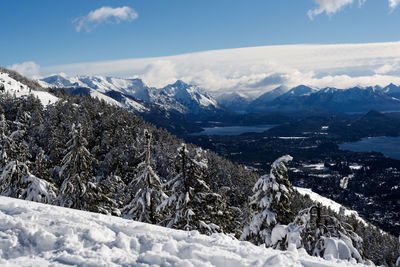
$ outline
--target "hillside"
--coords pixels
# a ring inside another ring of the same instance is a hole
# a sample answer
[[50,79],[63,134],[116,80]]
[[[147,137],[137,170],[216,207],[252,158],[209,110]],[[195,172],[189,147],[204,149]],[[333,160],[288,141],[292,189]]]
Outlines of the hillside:
[[3,88],[0,92],[5,93],[19,97],[26,97],[32,95],[40,100],[43,106],[45,106],[49,104],[54,103],[58,100],[58,98],[46,91],[34,82],[27,79],[17,73],[4,69],[0,67],[0,89]]
[[305,266],[309,267],[348,266],[362,266],[351,262],[336,260],[327,261],[320,258],[308,256],[306,252],[299,250],[281,251],[254,245],[248,242],[239,241],[222,234],[217,234],[210,236],[201,235],[196,231],[186,232],[115,217],[24,201],[0,196],[0,266],[63,266],[67,265],[114,266],[258,266]]

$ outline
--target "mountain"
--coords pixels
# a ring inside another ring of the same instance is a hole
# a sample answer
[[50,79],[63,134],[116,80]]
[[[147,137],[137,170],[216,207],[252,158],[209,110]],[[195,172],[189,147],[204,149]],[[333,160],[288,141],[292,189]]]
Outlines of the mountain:
[[[249,106],[251,112],[289,112],[308,111],[313,110],[321,112],[366,112],[373,109],[381,111],[400,110],[400,100],[389,95],[383,89],[375,87],[355,87],[347,89],[338,89],[329,87],[318,90],[302,85],[292,89],[285,93],[275,98],[271,102],[267,96],[266,101],[262,101],[262,96],[252,102]],[[388,87],[386,91],[395,94],[397,86]]]
[[[94,76],[84,76],[68,77],[64,75],[55,75],[41,79],[40,82],[47,87],[54,86],[58,88],[88,88],[97,92],[97,97],[99,93],[108,96],[119,102],[125,102],[120,104],[126,105],[126,102],[135,101],[144,107],[146,103],[154,104],[160,108],[169,111],[175,111],[184,114],[195,114],[206,113],[212,111],[218,111],[220,108],[216,101],[203,90],[195,86],[187,84],[180,80],[163,88],[156,88],[147,86],[141,79],[126,79],[110,77]],[[125,100],[127,96],[130,100]]]
[[251,98],[241,93],[237,92],[233,92],[228,94],[223,94],[217,97],[218,104],[228,109],[229,110],[235,111],[237,113],[244,113],[246,110],[248,106],[251,101]]
[[[158,90],[159,95],[164,96],[164,95],[177,101],[179,103],[186,108],[186,113],[194,113],[196,114],[204,112],[215,111],[219,110],[220,108],[216,100],[209,95],[202,89],[196,86],[190,85],[180,80],[179,80],[172,84],[168,85],[165,87]],[[156,100],[163,99],[163,97],[156,97],[153,102]]]
[[400,99],[400,86],[395,85],[395,84],[392,83],[387,86],[383,88],[382,87],[382,92],[387,95],[393,97]]
[[344,90],[331,88],[326,88],[312,94],[304,100],[303,107],[310,108],[319,108],[332,111],[351,112],[364,112],[372,109],[381,111],[394,110],[400,110],[400,100],[392,98],[373,87],[362,88],[360,87],[355,87]]
[[[253,103],[250,104],[250,111],[263,112],[275,111],[276,112],[291,112],[305,109],[304,108],[303,105],[304,100],[308,98],[313,93],[317,92],[317,90],[304,85],[300,85],[284,92],[287,89],[283,87],[279,87],[273,91],[271,94],[264,96],[260,99],[256,99],[254,102],[254,107],[256,107],[256,111],[252,109]],[[279,95],[282,91],[283,93]],[[265,101],[261,100],[265,99]]]
[[289,88],[285,86],[280,86],[270,91],[269,91],[261,95],[253,101],[252,101],[250,109],[253,111],[261,111],[265,110],[269,103],[273,101],[273,100],[289,91]]

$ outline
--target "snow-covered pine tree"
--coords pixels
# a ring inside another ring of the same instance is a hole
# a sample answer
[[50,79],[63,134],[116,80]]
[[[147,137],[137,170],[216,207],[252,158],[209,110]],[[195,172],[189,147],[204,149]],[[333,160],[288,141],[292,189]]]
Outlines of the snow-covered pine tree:
[[68,147],[64,157],[61,162],[62,166],[59,173],[60,178],[63,182],[60,189],[59,195],[56,201],[57,204],[61,206],[79,209],[87,209],[88,203],[84,203],[88,200],[85,196],[88,192],[88,184],[92,174],[91,157],[90,152],[86,149],[87,141],[83,136],[81,124],[73,124],[70,133],[70,139],[67,144]]
[[350,225],[332,216],[322,214],[322,207],[318,204],[310,207],[299,212],[293,222],[288,225],[276,225],[272,231],[271,238],[273,244],[279,244],[281,249],[286,249],[291,246],[294,248],[304,248],[310,255],[328,258],[333,258],[345,260],[355,259],[358,263],[364,263],[365,258],[363,246],[363,240],[355,233]]
[[161,204],[167,197],[162,188],[162,182],[160,178],[154,170],[152,166],[151,157],[151,149],[152,135],[146,128],[144,131],[145,146],[145,150],[142,157],[143,161],[137,166],[137,175],[131,182],[129,186],[131,191],[136,190],[132,199],[122,210],[128,217],[138,221],[155,224],[161,221],[159,211],[156,210],[157,206]]
[[206,234],[210,234],[221,231],[221,227],[214,223],[213,216],[217,210],[215,206],[217,200],[222,197],[218,194],[211,192],[209,187],[204,180],[204,176],[206,172],[207,162],[203,155],[204,151],[200,149],[197,150],[194,158],[190,156],[185,144],[182,144],[178,149],[178,153],[176,157],[178,172],[177,176],[163,185],[170,190],[170,196],[165,200],[161,204],[157,209],[162,210],[169,208],[169,216],[165,219],[167,227],[172,227],[177,229],[190,230],[197,230],[202,233]]
[[[3,135],[2,142],[4,150],[3,151],[3,162],[5,165],[0,176],[0,194],[3,195],[18,198],[45,203],[51,203],[56,196],[56,188],[50,183],[31,174],[29,170],[28,147],[23,137],[26,130],[16,130],[8,136]],[[26,127],[23,125],[18,123],[18,128]]]
[[48,159],[47,158],[42,148],[38,148],[38,151],[35,158],[35,162],[31,165],[33,165],[31,171],[34,175],[49,182],[54,183],[54,182],[50,176]]
[[9,145],[9,141],[10,141],[8,137],[9,131],[7,122],[5,118],[4,113],[1,113],[0,116],[0,163],[1,164],[0,166],[1,168],[5,167],[6,163],[8,162],[7,158],[8,158],[7,152]]
[[242,240],[248,240],[258,245],[265,243],[268,247],[274,245],[271,238],[271,231],[277,223],[284,224],[288,223],[293,216],[289,208],[292,191],[292,187],[288,179],[286,163],[292,160],[291,156],[287,155],[279,158],[273,162],[269,175],[265,175],[261,176],[252,189],[254,194],[249,198],[249,205],[253,215],[250,219],[250,221],[244,228],[241,237]]
[[87,145],[87,141],[83,134],[83,130],[81,124],[73,124],[70,133],[71,139],[68,141],[66,153],[62,161],[62,166],[59,173],[60,179],[63,181],[57,198],[55,202],[58,205],[66,207],[104,213],[113,213],[119,216],[120,212],[115,207],[116,203],[106,196],[102,187],[100,186],[92,175],[92,156],[86,147]]
[[57,196],[57,188],[51,183],[43,179],[37,177],[28,172],[23,178],[23,182],[25,185],[20,197],[21,198],[26,200],[38,202],[47,204],[51,204]]

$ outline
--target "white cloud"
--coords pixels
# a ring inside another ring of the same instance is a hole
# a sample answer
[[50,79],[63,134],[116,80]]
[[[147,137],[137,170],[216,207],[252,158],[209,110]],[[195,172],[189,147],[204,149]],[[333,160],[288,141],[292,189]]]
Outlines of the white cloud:
[[172,83],[176,81],[177,72],[176,71],[175,66],[171,61],[165,60],[155,60],[157,61],[151,63],[146,66],[144,70],[144,74],[140,76],[148,85],[156,87],[160,87],[164,85],[166,84],[164,83]]
[[376,74],[395,75],[400,75],[400,62],[395,62],[391,63],[385,64],[377,68],[375,71]]
[[389,6],[392,10],[396,8],[400,3],[400,0],[388,0],[389,2]]
[[14,70],[23,75],[29,78],[38,78],[40,73],[40,66],[34,62],[33,61],[29,61],[27,62],[19,63],[11,65],[12,66],[7,66],[8,69]]
[[112,23],[117,24],[123,21],[132,21],[138,18],[138,13],[133,9],[127,6],[120,7],[114,8],[105,6],[95,10],[90,11],[88,15],[80,17],[74,20],[75,26],[76,31],[79,32],[83,29],[88,32],[102,23]]
[[[331,15],[337,12],[343,8],[344,7],[353,3],[353,0],[313,0],[317,5],[317,7],[308,11],[308,15],[311,20],[315,17],[313,16],[319,15],[325,12],[327,15]],[[359,0],[359,5],[362,5],[365,1],[366,0]]]
[[[312,19],[316,16],[321,14],[325,12],[328,15],[332,15],[336,13],[345,7],[345,6],[350,5],[355,1],[353,0],[313,0],[317,5],[317,7],[313,9],[308,10],[307,15],[308,15],[310,19]],[[393,10],[400,4],[400,0],[388,0],[389,7]],[[358,6],[361,7],[364,5],[367,0],[358,0]]]

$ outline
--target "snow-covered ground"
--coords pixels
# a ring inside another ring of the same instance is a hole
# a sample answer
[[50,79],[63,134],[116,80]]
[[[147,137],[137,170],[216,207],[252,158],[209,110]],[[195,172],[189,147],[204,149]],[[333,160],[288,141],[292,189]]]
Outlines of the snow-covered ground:
[[255,246],[248,242],[242,242],[225,235],[219,234],[211,236],[200,235],[197,231],[185,232],[94,213],[80,211],[4,197],[0,197],[0,266],[65,266],[69,265],[82,266],[207,266],[306,266],[310,267],[337,266],[357,266],[354,262],[334,260],[328,261],[315,257],[308,256],[305,251],[299,250],[279,251]]
[[3,85],[6,92],[17,97],[27,96],[31,94],[38,98],[44,106],[48,105],[49,104],[55,103],[59,99],[57,97],[49,93],[44,91],[40,91],[30,90],[30,89],[27,85],[23,84],[20,82],[15,80],[8,75],[8,73],[4,73],[0,72],[0,86]]

